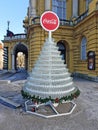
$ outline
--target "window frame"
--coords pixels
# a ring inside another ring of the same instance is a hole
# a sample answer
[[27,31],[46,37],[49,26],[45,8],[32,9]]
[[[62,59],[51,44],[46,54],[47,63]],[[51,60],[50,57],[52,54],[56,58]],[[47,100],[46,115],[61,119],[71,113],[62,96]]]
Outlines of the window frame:
[[[60,19],[65,20],[66,18],[66,0],[52,0],[52,11],[56,13]],[[65,3],[65,7],[64,5]],[[60,12],[60,13],[59,14],[59,12]]]
[[83,38],[82,36],[81,45],[81,60],[87,60],[87,40],[85,36]]

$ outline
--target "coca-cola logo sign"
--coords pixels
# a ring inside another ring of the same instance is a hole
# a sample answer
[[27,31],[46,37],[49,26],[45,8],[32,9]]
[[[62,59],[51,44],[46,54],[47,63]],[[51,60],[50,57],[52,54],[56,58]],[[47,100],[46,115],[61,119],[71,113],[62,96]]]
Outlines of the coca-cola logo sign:
[[47,11],[45,12],[41,15],[40,22],[42,27],[47,31],[55,31],[59,26],[59,19],[57,15],[55,15],[57,14],[51,11]]

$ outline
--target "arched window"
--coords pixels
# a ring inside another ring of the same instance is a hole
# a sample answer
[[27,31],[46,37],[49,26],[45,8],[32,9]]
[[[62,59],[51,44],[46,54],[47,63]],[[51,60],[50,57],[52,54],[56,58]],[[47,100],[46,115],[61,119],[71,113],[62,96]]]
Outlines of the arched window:
[[86,60],[87,58],[86,53],[86,49],[87,41],[85,37],[83,37],[81,43],[81,60]]
[[66,0],[52,0],[52,11],[53,11],[57,14],[60,19],[66,19]]

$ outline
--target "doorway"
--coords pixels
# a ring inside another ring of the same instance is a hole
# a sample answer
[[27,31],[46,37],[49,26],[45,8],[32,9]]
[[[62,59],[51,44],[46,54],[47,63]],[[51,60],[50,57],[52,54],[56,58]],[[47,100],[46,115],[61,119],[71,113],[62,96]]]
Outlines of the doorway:
[[66,64],[66,48],[63,42],[61,41],[60,40],[57,44],[58,48],[59,46],[59,51],[62,53],[60,53],[62,57],[62,60],[64,60],[64,64]]
[[14,57],[15,55],[15,62],[14,60],[15,64],[14,63],[15,66],[15,70],[21,70],[19,71],[23,70],[27,70],[28,66],[28,50],[26,46],[24,44],[20,43],[16,45],[14,52],[15,52]]

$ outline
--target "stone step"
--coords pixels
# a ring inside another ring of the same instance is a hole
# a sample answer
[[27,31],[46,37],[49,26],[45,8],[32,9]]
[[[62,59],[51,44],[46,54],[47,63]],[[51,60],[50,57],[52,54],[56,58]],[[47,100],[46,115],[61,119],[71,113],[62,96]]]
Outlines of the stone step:
[[[0,99],[2,103],[5,103],[8,107],[10,105],[14,107],[14,108],[18,108],[22,105],[20,104],[16,103],[9,99],[7,98],[3,98],[5,97],[0,96]],[[3,101],[4,102],[2,102],[2,101]],[[7,105],[7,104],[8,104],[9,105]]]
[[12,82],[9,80],[0,80],[0,84],[7,84]]

